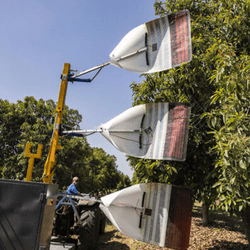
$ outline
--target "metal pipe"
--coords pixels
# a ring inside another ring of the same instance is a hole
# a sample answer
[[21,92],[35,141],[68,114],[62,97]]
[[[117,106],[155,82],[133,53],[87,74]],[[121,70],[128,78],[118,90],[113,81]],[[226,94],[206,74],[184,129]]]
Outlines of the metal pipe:
[[138,207],[128,204],[117,203],[117,204],[112,203],[108,205],[111,206],[117,206],[121,207],[130,208],[137,210],[143,211],[145,209],[142,207]]
[[[103,131],[103,129],[97,129],[95,130],[75,130],[67,131],[63,131],[63,134],[80,133],[78,134],[94,133],[102,133]],[[109,130],[109,133],[139,133],[142,131],[138,129],[136,130]]]
[[107,62],[102,64],[89,69],[81,72],[72,76],[71,75],[71,79],[74,79],[75,78],[91,72],[104,67],[109,65],[110,63],[111,62]]
[[104,130],[100,129],[97,129],[95,130],[74,130],[64,131],[61,133],[66,134],[77,133],[81,134],[92,133],[98,133],[96,132],[100,133]]
[[96,197],[88,197],[88,194],[83,193],[81,194],[85,196],[83,196],[73,195],[65,193],[59,193],[58,196],[62,196],[64,197],[58,204],[56,208],[62,203],[60,202],[63,202],[66,198],[70,198],[75,199],[88,201],[93,202],[97,202],[101,204],[103,204],[103,202],[99,199],[94,198]]
[[142,48],[136,51],[129,54],[116,59],[118,61],[120,61],[136,55],[143,52],[147,51],[147,47],[143,47],[145,48]]
[[[81,72],[70,77],[70,79],[74,79],[78,77],[86,74],[91,72],[102,68],[109,65],[110,63],[111,62],[108,62],[104,63],[94,67],[87,70],[85,70]],[[143,52],[147,51],[147,47],[143,47],[145,48],[142,48],[136,51],[129,54],[116,59],[118,61],[120,61],[136,55]]]
[[109,131],[109,133],[139,133],[142,131],[140,130],[113,130]]

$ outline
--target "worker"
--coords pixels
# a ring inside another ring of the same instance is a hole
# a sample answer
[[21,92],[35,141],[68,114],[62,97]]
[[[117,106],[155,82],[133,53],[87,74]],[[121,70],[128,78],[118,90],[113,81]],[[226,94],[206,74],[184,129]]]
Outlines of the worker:
[[79,183],[79,179],[78,177],[74,177],[72,181],[72,184],[68,187],[67,192],[68,194],[77,195],[83,196],[82,195],[79,191],[78,191],[76,187],[77,187]]

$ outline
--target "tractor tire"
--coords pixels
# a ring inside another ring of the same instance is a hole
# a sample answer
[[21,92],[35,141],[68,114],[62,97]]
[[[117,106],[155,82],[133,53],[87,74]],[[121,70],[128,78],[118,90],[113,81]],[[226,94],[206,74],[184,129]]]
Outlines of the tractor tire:
[[100,221],[99,234],[104,234],[105,230],[106,222],[106,218],[105,214],[101,211]]
[[81,216],[81,224],[79,225],[78,232],[78,249],[83,250],[92,250],[96,249],[98,242],[98,237],[100,221],[100,210],[99,206],[94,206],[92,207],[88,207],[88,209],[82,211]]

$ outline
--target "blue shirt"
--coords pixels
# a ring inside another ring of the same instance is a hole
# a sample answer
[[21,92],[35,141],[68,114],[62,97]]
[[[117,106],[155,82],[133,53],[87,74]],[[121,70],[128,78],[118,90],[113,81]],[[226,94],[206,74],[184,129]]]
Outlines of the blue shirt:
[[67,191],[67,193],[75,195],[77,195],[79,192],[76,188],[75,184],[72,183],[68,188]]

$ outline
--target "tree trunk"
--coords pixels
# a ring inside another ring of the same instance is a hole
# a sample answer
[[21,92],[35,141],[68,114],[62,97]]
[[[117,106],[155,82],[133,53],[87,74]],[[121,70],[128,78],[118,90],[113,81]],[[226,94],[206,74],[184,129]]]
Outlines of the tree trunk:
[[248,239],[249,245],[250,243],[250,207],[248,206],[242,210],[242,218],[245,228],[246,234]]
[[209,205],[205,203],[203,203],[202,206],[202,212],[203,226],[205,226],[209,224]]

